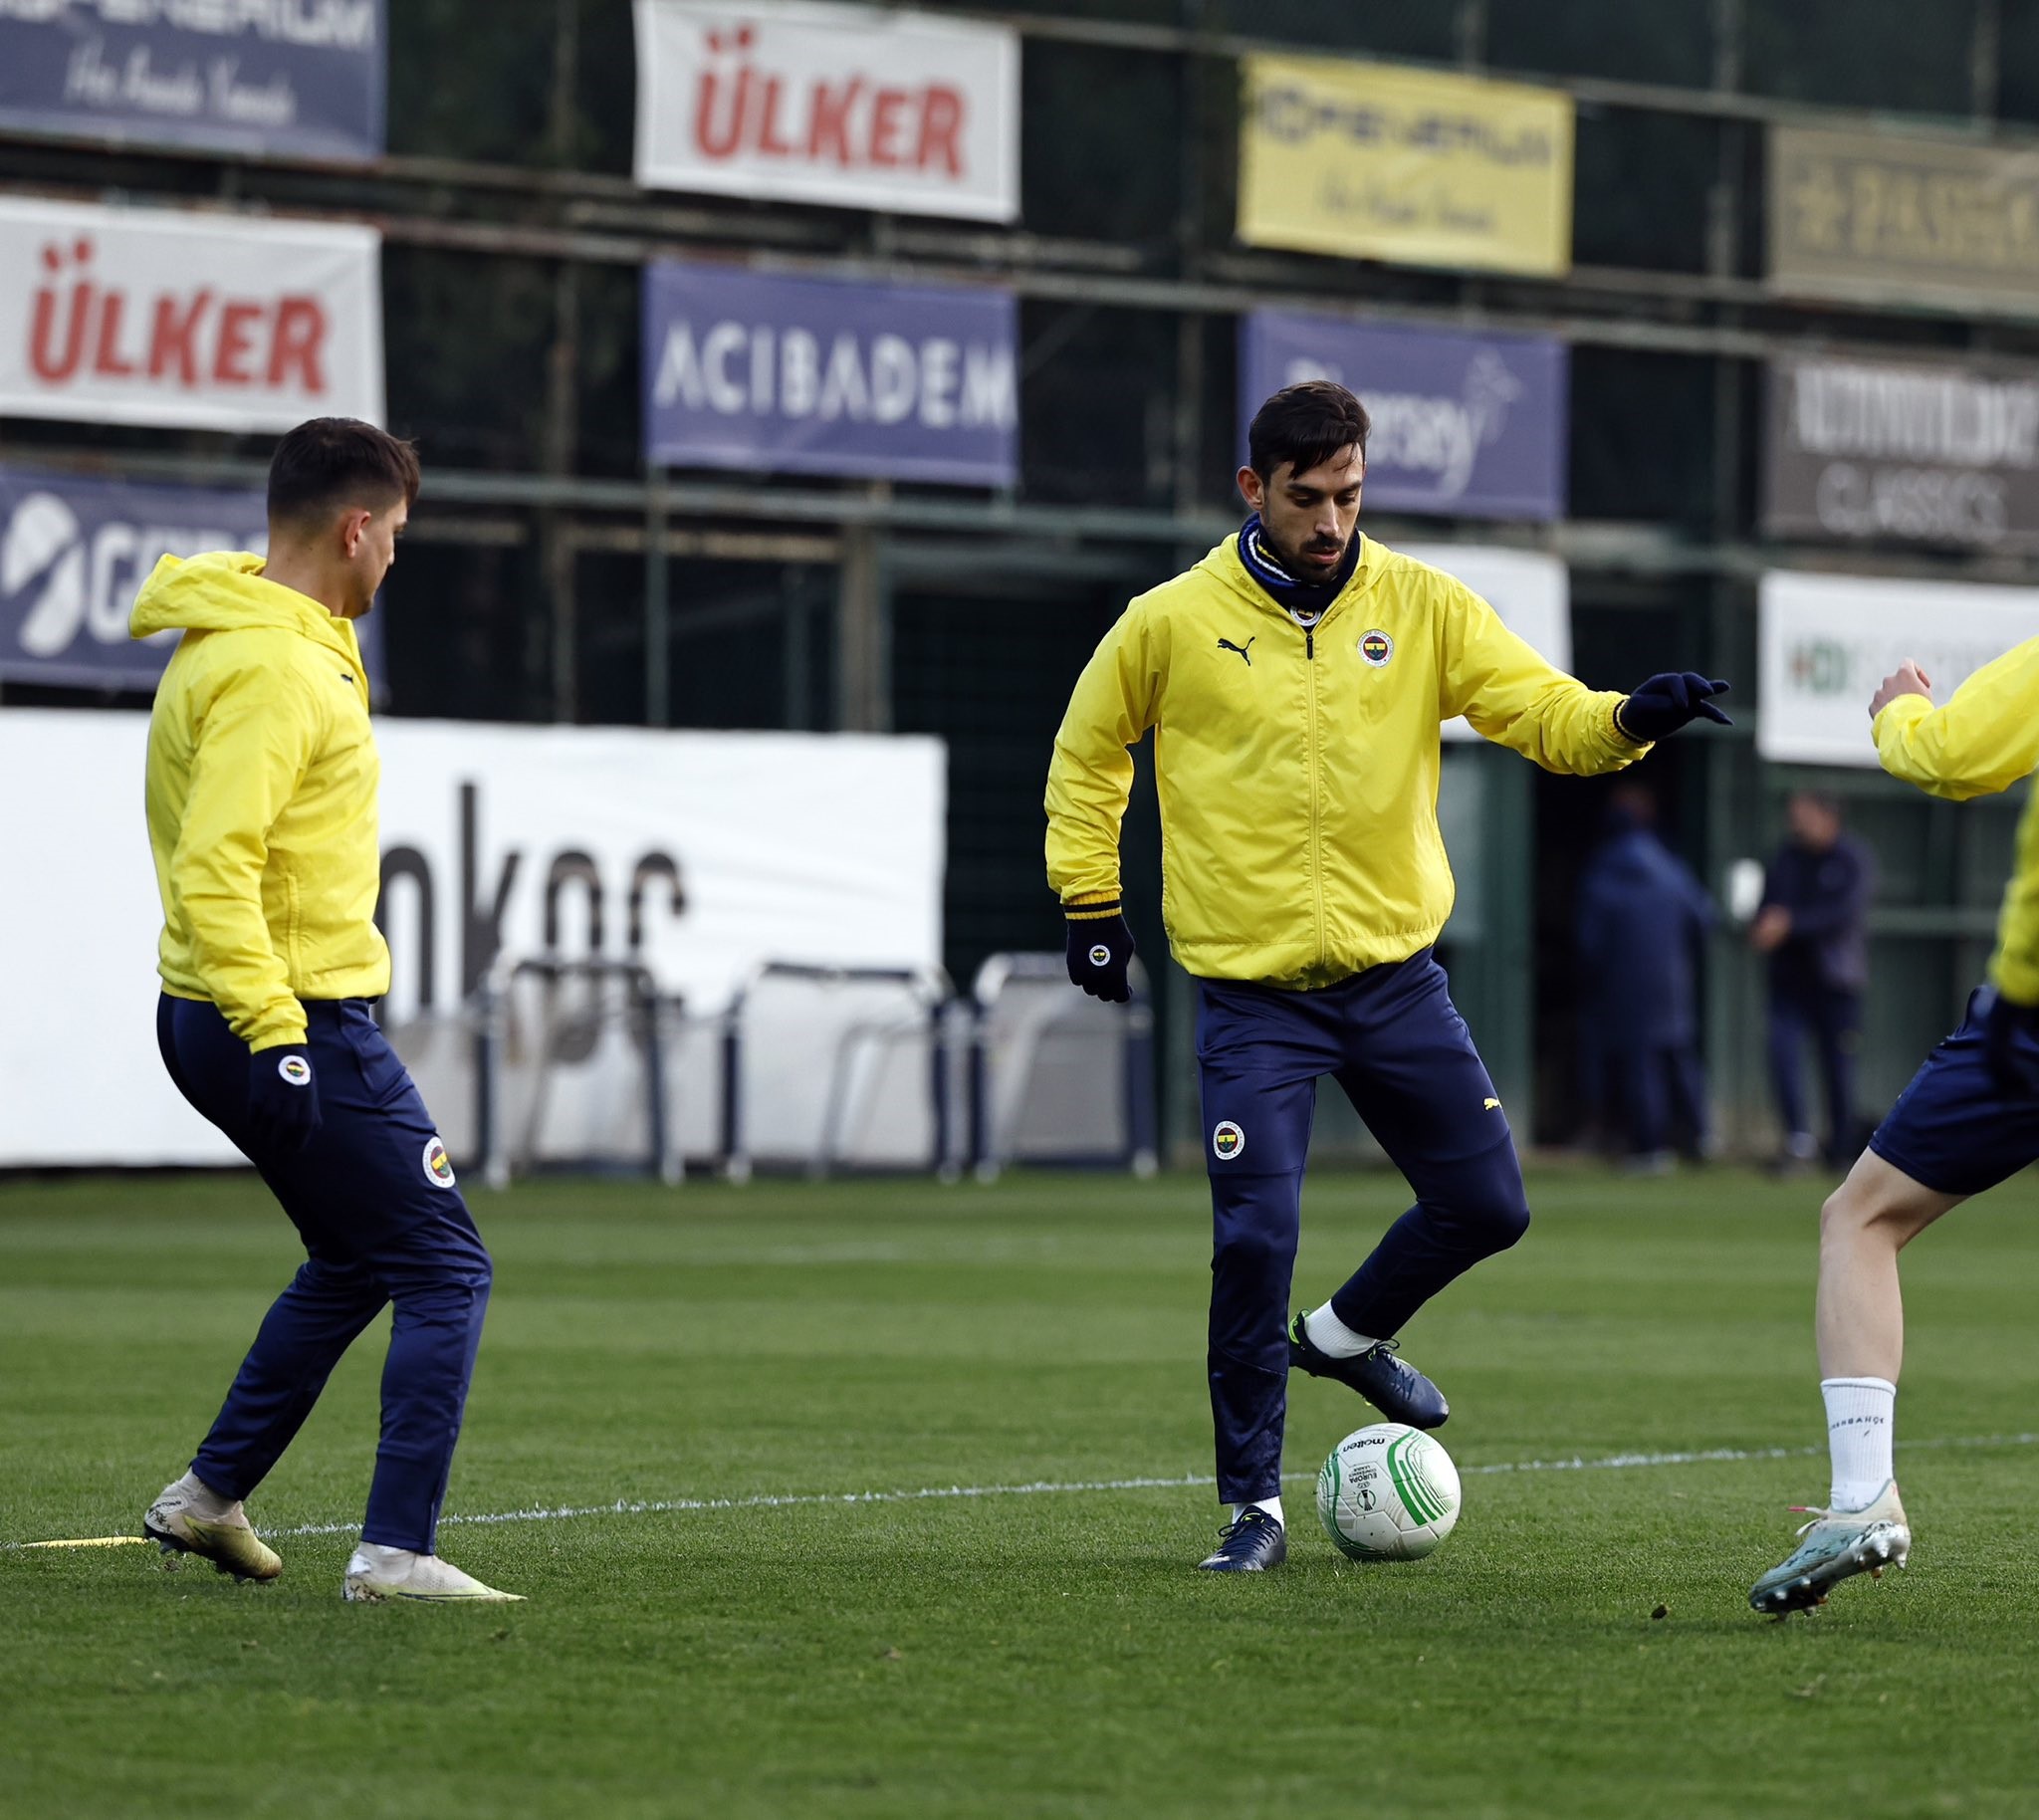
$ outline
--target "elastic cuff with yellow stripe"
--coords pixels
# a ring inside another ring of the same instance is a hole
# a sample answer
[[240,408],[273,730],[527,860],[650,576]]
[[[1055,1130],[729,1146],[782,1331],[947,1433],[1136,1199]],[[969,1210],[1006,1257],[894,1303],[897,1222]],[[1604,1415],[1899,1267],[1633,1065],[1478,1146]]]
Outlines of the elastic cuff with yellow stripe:
[[1080,897],[1063,904],[1065,919],[1072,922],[1107,921],[1122,914],[1122,899],[1116,894],[1103,897]]

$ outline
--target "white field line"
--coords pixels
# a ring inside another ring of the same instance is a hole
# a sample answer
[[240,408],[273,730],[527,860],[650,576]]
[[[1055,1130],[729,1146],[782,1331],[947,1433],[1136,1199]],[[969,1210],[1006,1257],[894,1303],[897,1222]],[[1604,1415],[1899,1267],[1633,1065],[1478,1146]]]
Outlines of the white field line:
[[[442,1515],[441,1525],[485,1525],[667,1513],[698,1513],[818,1506],[843,1506],[1161,1489],[1215,1489],[1215,1479],[1202,1475],[1082,1480],[1053,1480],[823,1493],[759,1494],[742,1496],[623,1499],[591,1505],[532,1506],[506,1511]],[[1611,1471],[1813,1458],[1826,1454],[1824,1445],[1792,1448],[1720,1449],[1680,1452],[1635,1452],[1590,1459],[1581,1457],[1478,1464],[1459,1468],[1462,1478],[1510,1474]],[[1927,1451],[2004,1449],[2039,1445],[2039,1432],[1996,1436],[1942,1438],[1897,1442],[1900,1449]],[[269,1539],[355,1534],[355,1522],[324,1522],[261,1530]],[[1314,1481],[1314,1473],[1284,1474],[1284,1482]],[[5,1542],[0,1553],[53,1544]]]

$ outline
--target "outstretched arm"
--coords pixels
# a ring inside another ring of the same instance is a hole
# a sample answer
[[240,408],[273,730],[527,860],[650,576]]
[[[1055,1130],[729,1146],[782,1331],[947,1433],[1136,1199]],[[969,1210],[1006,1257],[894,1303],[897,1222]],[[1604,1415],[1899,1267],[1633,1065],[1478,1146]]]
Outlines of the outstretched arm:
[[1617,723],[1616,710],[1624,698],[1619,693],[1595,691],[1553,666],[1503,623],[1491,607],[1463,583],[1441,576],[1446,592],[1439,617],[1440,717],[1446,721],[1463,714],[1480,735],[1526,756],[1548,771],[1591,776],[1624,768],[1648,751],[1648,741],[1629,738]]
[[2020,644],[1972,674],[1940,708],[1932,706],[1928,679],[1909,660],[1883,682],[1871,705],[1873,737],[1885,771],[1934,796],[1959,800],[2003,791],[2039,766],[2039,637]]

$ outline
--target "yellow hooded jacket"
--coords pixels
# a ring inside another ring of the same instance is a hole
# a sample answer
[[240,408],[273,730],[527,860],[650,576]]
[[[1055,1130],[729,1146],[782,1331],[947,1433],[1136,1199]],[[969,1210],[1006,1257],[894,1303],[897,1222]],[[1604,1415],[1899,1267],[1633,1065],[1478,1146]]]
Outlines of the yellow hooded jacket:
[[129,628],[136,638],[174,627],[184,632],[157,688],[150,724],[145,783],[146,819],[164,916],[158,970],[167,993],[216,1005],[251,1050],[304,1041],[307,1026],[300,1000],[379,997],[389,987],[389,953],[372,919],[379,886],[377,799],[379,769],[369,718],[367,681],[353,627],[316,601],[263,577],[263,559],[243,552],[161,560],[138,593]]
[[1048,878],[1067,908],[1118,900],[1120,827],[1134,769],[1127,749],[1152,728],[1163,827],[1163,913],[1175,957],[1191,975],[1300,989],[1329,986],[1367,967],[1403,960],[1434,942],[1454,907],[1455,887],[1436,815],[1443,724],[1464,713],[1475,730],[1555,772],[1590,775],[1621,769],[1649,750],[1617,729],[1618,693],[1595,692],[1549,665],[1467,586],[1439,569],[1365,540],[1357,569],[1314,627],[1306,631],[1249,576],[1233,536],[1190,570],[1132,601],[1083,670],[1056,738],[1046,791]]
[[[1889,773],[1932,795],[1957,801],[2001,792],[2039,768],[2039,637],[2024,642],[1975,672],[1937,709],[1922,695],[1897,696],[1877,716],[1871,726],[1881,763]],[[2024,810],[2017,835],[2015,860],[1998,919],[1998,943],[1988,975],[2007,999],[2022,1005],[2039,1005],[2039,793],[2035,793]]]

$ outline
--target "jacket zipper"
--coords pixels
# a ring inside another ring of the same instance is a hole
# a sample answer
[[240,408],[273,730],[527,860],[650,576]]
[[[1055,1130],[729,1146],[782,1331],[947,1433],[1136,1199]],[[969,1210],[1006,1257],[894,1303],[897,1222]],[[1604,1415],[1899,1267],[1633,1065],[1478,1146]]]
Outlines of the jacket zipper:
[[1314,663],[1314,626],[1304,628],[1307,687],[1307,743],[1309,802],[1309,834],[1316,944],[1316,965],[1321,968],[1325,959],[1327,942],[1325,910],[1319,769],[1318,711]]

